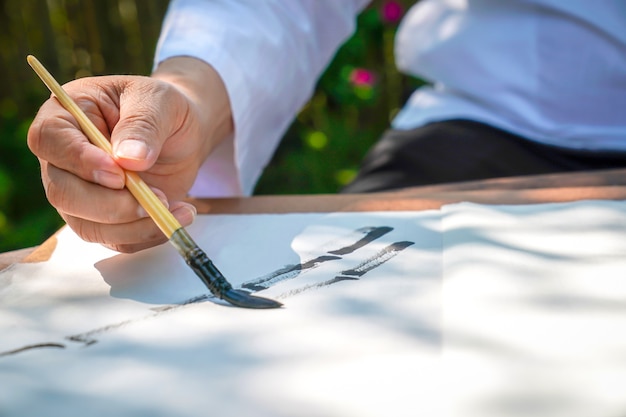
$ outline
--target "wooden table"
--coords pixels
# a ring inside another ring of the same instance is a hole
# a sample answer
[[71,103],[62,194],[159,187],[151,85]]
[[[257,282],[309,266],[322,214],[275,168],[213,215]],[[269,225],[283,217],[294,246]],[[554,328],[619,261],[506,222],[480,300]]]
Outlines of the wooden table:
[[[199,213],[226,214],[278,213],[313,212],[390,211],[422,210],[439,208],[443,205],[463,201],[484,204],[525,204],[574,201],[589,199],[617,200],[626,199],[626,169],[517,177],[408,188],[396,191],[368,194],[261,196],[242,198],[208,199],[191,200],[197,207]],[[53,238],[40,246],[0,254],[0,270],[18,262],[33,262],[44,259],[54,247]]]

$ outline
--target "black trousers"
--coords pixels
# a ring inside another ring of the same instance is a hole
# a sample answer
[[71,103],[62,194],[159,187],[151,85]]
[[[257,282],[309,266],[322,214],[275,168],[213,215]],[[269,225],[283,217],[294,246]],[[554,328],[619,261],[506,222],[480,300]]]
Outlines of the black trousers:
[[485,124],[467,120],[450,120],[428,124],[409,131],[389,130],[367,154],[355,179],[340,192],[349,193],[376,192],[414,186],[487,179],[492,178],[605,169],[626,167],[626,152],[601,152],[569,149],[537,143]]

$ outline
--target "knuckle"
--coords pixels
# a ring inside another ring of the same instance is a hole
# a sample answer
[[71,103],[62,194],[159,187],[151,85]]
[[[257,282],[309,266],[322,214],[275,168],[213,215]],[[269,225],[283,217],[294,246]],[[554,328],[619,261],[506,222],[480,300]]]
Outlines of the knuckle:
[[157,242],[165,241],[166,239],[164,235],[160,230],[155,227],[151,227],[149,232],[143,237],[145,237],[144,241],[159,241]]
[[31,124],[27,134],[27,144],[30,150],[36,155],[41,156],[42,152],[46,150],[46,143],[52,139],[59,127],[58,122],[53,118],[45,118],[37,116]]
[[135,253],[143,249],[135,245],[129,244],[108,244],[104,246],[121,253],[130,254]]
[[59,184],[51,180],[44,180],[43,184],[46,197],[51,205],[58,210],[66,212],[67,208],[65,207],[65,203],[67,200],[64,196],[64,192],[63,187],[60,187]]
[[[52,176],[48,175],[42,175],[42,179],[45,195],[50,204],[60,212],[71,214],[75,214],[76,208],[78,206],[79,202],[72,198],[72,194],[70,193],[71,185],[56,176]],[[51,166],[47,163],[47,167]]]
[[70,216],[63,216],[68,226],[82,239],[87,242],[98,243],[105,243],[102,238],[102,234],[100,231],[99,225],[76,217]]
[[131,247],[128,246],[130,245],[116,244],[111,244],[103,243],[102,245],[107,248],[114,251],[128,254],[136,252],[134,251],[133,251]]
[[159,122],[157,114],[153,111],[149,111],[145,109],[140,109],[133,114],[128,116],[115,127],[118,128],[125,128],[125,136],[132,137],[136,139],[146,140],[157,134],[158,137],[159,127]]
[[31,151],[36,154],[39,147],[39,142],[41,137],[41,133],[42,123],[41,119],[35,118],[29,127],[27,134],[27,145]]

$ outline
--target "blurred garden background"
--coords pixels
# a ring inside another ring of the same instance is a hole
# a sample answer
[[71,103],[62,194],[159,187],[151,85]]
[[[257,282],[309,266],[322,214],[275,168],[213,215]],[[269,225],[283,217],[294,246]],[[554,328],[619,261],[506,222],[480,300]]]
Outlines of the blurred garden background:
[[[25,59],[28,54],[36,55],[61,83],[84,76],[112,74],[149,74],[161,23],[168,4],[167,0],[0,0],[0,125],[0,252],[37,245],[63,225],[62,220],[47,201],[40,181],[38,161],[27,148],[26,139],[27,130],[38,108],[49,96],[48,91],[27,64]],[[397,73],[393,57],[393,40],[400,19],[414,0],[375,0],[359,17],[357,30],[339,51],[319,82],[314,95],[287,132],[281,145],[257,186],[255,194],[298,194],[335,193],[354,176],[362,157],[383,131],[413,89],[420,85],[421,81]]]

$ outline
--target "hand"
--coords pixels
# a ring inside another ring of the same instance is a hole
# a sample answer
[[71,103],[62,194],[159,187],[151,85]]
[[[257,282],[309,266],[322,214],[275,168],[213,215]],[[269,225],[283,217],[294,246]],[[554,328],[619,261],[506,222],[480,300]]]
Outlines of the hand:
[[228,97],[219,75],[207,64],[194,58],[180,57],[164,61],[151,76],[112,76],[83,78],[66,84],[64,88],[102,132],[111,139],[114,155],[110,155],[89,142],[74,119],[54,97],[46,101],[40,109],[28,132],[28,146],[40,161],[42,180],[47,198],[70,227],[84,240],[99,243],[121,252],[133,252],[162,243],[167,239],[124,187],[123,169],[139,172],[183,226],[189,225],[195,217],[195,207],[183,201],[196,177],[199,167],[219,142],[232,133],[233,127]]

